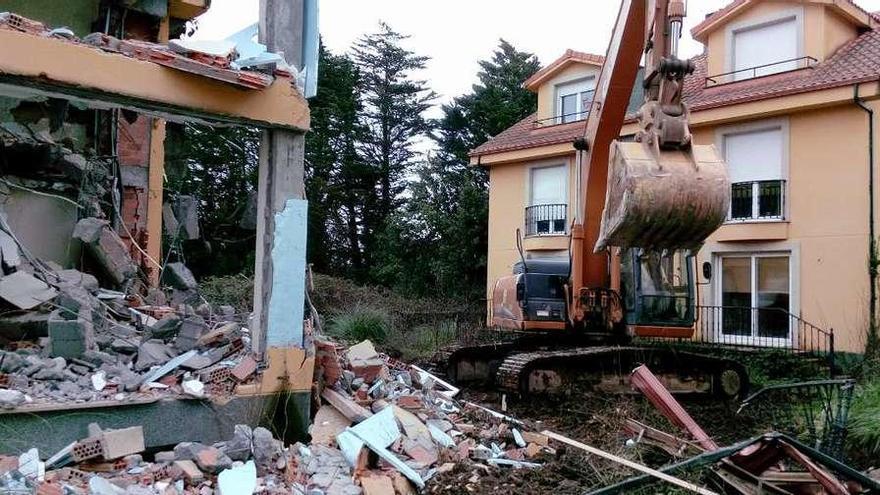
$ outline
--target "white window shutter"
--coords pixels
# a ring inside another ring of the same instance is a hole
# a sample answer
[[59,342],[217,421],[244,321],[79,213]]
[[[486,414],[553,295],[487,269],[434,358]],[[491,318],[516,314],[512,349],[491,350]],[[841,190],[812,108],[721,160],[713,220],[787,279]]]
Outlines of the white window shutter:
[[776,73],[798,68],[798,62],[791,60],[798,57],[798,46],[797,19],[789,19],[784,21],[740,31],[734,33],[733,60],[733,70],[737,71],[745,69],[750,69],[769,64],[775,65],[753,70],[745,70],[734,75],[737,80]]
[[783,159],[784,155],[783,142],[783,131],[779,128],[735,134],[724,135],[724,147],[725,159],[729,168],[730,179],[732,183],[783,179]]
[[531,168],[531,196],[530,201],[531,205],[554,204],[563,204],[567,202],[566,195],[566,166],[555,166],[551,167]]

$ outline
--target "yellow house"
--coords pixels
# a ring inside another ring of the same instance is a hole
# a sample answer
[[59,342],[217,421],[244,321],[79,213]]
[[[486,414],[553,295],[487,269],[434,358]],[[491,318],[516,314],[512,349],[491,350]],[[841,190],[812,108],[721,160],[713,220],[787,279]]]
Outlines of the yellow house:
[[[697,256],[700,288],[697,308],[702,336],[718,341],[808,349],[827,345],[832,328],[836,350],[863,352],[872,304],[876,306],[869,256],[877,200],[874,194],[876,161],[873,113],[880,110],[880,20],[848,0],[736,0],[695,26],[690,34],[706,47],[694,60],[697,70],[687,79],[683,97],[691,109],[691,127],[695,144],[714,144],[728,162],[732,185],[729,220],[709,238]],[[576,153],[571,143],[582,134],[603,57],[570,50],[524,83],[537,96],[537,112],[470,152],[472,164],[488,168],[490,180],[487,293],[489,300],[495,279],[508,274],[520,257],[516,247],[517,229],[521,230],[526,258],[568,258],[568,229],[573,215]],[[633,135],[636,129],[632,119],[622,128],[621,137]],[[630,110],[638,107],[638,93]]]

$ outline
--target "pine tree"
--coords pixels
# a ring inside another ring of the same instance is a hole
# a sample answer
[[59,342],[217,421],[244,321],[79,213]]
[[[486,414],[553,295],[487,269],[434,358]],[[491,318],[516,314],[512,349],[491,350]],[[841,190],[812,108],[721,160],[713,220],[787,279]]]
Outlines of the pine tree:
[[536,107],[535,95],[522,87],[522,82],[539,69],[539,62],[533,54],[519,51],[502,39],[491,59],[480,62],[479,83],[473,86],[472,91],[443,106],[443,117],[436,122],[433,137],[438,146],[436,154],[416,168],[416,179],[410,185],[411,196],[404,211],[394,220],[395,229],[383,241],[395,246],[396,252],[382,260],[382,266],[398,268],[397,277],[393,276],[394,270],[384,269],[382,281],[407,291],[426,293],[434,290],[449,296],[473,299],[482,297],[485,292],[488,204],[487,173],[482,168],[469,165],[468,152],[535,111]]
[[401,46],[408,37],[392,30],[388,25],[381,23],[378,33],[366,35],[359,39],[352,50],[354,59],[361,73],[361,100],[363,107],[361,121],[366,131],[358,149],[364,160],[371,168],[375,181],[375,194],[364,203],[363,219],[365,258],[364,263],[369,266],[371,257],[377,248],[376,237],[385,226],[388,218],[400,204],[400,194],[404,191],[406,174],[418,155],[414,145],[430,131],[430,125],[423,115],[436,95],[426,87],[425,81],[414,79],[414,73],[425,68],[428,58],[417,55]]
[[311,130],[306,136],[305,176],[307,197],[310,204],[309,212],[308,259],[319,272],[352,275],[362,270],[362,247],[358,232],[363,199],[372,189],[370,172],[357,153],[357,143],[365,134],[359,120],[362,107],[358,94],[360,76],[354,63],[348,56],[332,54],[322,45],[319,53],[321,70],[319,74],[318,93],[310,102]]

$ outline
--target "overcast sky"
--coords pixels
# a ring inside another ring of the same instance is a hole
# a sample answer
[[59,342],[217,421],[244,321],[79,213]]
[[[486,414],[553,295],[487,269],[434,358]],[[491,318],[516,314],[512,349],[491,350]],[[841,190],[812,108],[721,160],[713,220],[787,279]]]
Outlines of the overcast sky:
[[[407,46],[418,54],[431,56],[426,72],[420,75],[441,98],[441,102],[468,91],[474,82],[478,67],[477,62],[490,56],[499,39],[504,38],[518,49],[535,53],[543,64],[547,64],[562,54],[567,48],[604,55],[619,6],[618,0],[544,0],[539,2],[518,0],[319,0],[320,30],[327,48],[336,53],[347,51],[354,40],[366,33],[376,31],[380,19],[399,32],[411,35]],[[257,21],[259,0],[213,0],[209,11],[199,18],[198,38],[219,39]],[[708,14],[727,4],[732,0],[689,0],[686,32]],[[682,45],[683,54],[689,56],[702,52],[702,45],[685,34]],[[880,0],[856,0],[859,5],[869,11],[880,11]]]

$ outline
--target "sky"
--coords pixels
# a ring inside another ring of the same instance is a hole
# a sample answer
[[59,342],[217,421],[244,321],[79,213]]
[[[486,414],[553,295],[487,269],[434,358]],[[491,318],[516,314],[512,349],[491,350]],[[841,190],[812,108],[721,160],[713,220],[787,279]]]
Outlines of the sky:
[[[479,60],[489,58],[502,37],[518,49],[536,54],[543,65],[553,61],[568,48],[604,55],[619,7],[618,0],[453,0],[319,0],[319,26],[325,45],[334,53],[346,52],[354,41],[363,34],[376,31],[381,20],[397,31],[411,36],[405,46],[419,54],[431,57],[426,70],[419,74],[440,97],[438,103],[448,102],[452,97],[468,92],[476,79]],[[197,39],[219,39],[257,21],[259,0],[212,0],[211,9],[198,19]],[[689,29],[709,14],[732,0],[690,0],[681,50],[684,56],[696,55],[702,51],[702,45],[689,37]],[[856,0],[857,4],[869,11],[880,11],[880,0]]]

